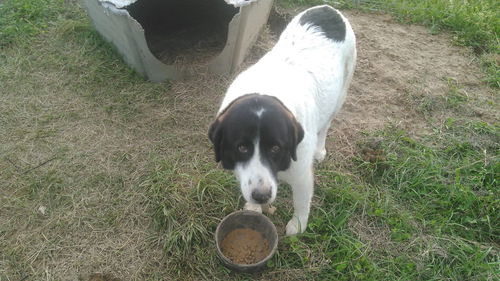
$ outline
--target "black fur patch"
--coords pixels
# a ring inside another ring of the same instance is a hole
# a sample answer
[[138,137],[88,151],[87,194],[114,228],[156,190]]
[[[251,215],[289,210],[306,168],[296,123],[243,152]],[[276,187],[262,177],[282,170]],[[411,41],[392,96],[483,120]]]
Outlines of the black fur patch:
[[335,41],[340,41],[340,42],[345,40],[346,29],[345,24],[342,18],[339,13],[335,10],[327,6],[323,6],[321,7],[315,8],[308,11],[302,15],[299,21],[301,25],[309,24],[311,25],[320,27],[326,37]]

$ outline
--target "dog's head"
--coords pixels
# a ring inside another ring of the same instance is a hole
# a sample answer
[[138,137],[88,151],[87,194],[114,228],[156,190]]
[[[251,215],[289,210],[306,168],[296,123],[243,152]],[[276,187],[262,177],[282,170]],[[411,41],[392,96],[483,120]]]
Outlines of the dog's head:
[[250,94],[237,99],[227,106],[210,127],[209,132],[209,137],[213,144],[217,162],[222,162],[223,167],[234,171],[239,181],[244,198],[251,203],[257,204],[271,203],[275,199],[277,191],[277,173],[288,169],[292,160],[297,161],[297,147],[304,136],[304,131],[291,112],[276,98],[264,95]]

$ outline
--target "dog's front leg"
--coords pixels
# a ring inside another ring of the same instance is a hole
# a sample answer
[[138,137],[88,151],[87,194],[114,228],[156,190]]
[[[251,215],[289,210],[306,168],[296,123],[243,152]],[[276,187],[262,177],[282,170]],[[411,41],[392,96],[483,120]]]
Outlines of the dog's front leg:
[[311,200],[313,195],[313,186],[314,184],[313,169],[311,164],[310,167],[306,168],[302,173],[293,173],[293,175],[289,175],[288,182],[292,188],[293,195],[294,213],[292,219],[288,223],[286,227],[286,235],[293,235],[298,234],[304,232],[307,226]]

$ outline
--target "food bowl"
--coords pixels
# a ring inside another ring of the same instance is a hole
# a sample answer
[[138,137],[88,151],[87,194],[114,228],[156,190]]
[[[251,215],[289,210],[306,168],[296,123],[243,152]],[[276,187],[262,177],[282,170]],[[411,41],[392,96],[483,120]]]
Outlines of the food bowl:
[[254,211],[244,210],[234,212],[225,217],[218,226],[216,230],[215,237],[218,255],[226,267],[236,271],[250,273],[257,272],[265,268],[268,260],[275,254],[278,243],[278,237],[276,228],[272,222],[264,215]]

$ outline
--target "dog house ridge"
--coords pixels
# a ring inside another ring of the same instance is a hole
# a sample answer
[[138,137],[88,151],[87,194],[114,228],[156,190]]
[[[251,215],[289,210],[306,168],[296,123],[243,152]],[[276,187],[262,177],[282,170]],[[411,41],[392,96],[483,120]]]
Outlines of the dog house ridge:
[[[143,26],[139,19],[134,18],[132,8],[138,9],[156,1],[149,0],[84,0],[86,8],[95,28],[105,39],[113,44],[129,66],[149,80],[159,82],[168,79],[179,79],[196,73],[200,69],[188,64],[160,60],[152,51],[146,35],[148,26]],[[188,3],[195,4],[200,3],[205,6],[199,8],[206,8],[207,2],[215,3],[219,6],[212,7],[220,9],[222,4],[224,11],[234,9],[234,15],[225,13],[224,17],[228,18],[228,22],[221,23],[228,26],[226,39],[221,46],[222,50],[197,67],[202,67],[213,73],[220,74],[228,74],[237,70],[267,22],[272,5],[274,0],[259,0],[248,5],[238,8],[229,5],[222,0],[193,0],[189,1],[185,0],[162,0],[161,4],[169,2],[182,8]],[[146,14],[143,18],[148,18]]]

